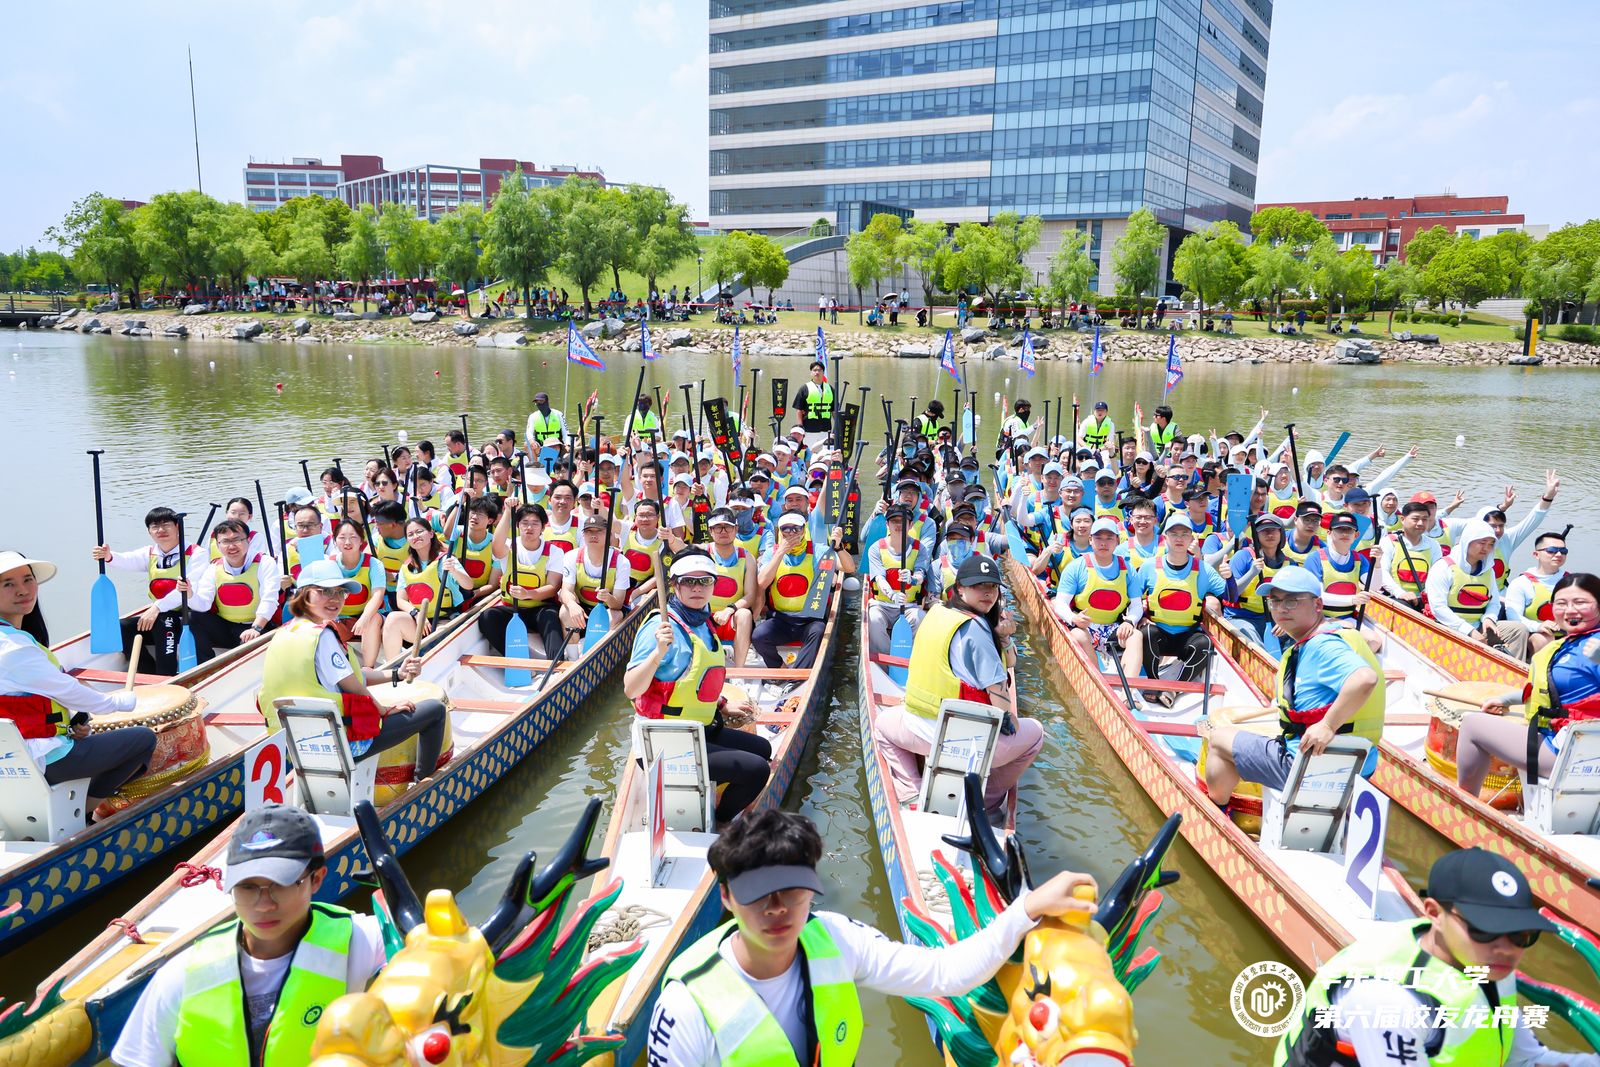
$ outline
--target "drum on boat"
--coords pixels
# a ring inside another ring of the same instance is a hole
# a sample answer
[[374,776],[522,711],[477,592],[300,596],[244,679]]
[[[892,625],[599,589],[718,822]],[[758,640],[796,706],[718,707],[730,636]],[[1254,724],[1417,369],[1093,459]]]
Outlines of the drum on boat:
[[[1211,707],[1208,716],[1214,726],[1233,726],[1263,737],[1276,737],[1281,733],[1276,707],[1266,708],[1259,705]],[[1248,834],[1259,835],[1262,817],[1262,788],[1260,783],[1241,781],[1235,789],[1230,805],[1233,821]],[[1197,764],[1197,779],[1204,788],[1209,739],[1203,739]]]
[[157,733],[157,741],[147,773],[130,781],[100,806],[99,813],[106,815],[122,810],[152,795],[205,766],[211,756],[202,714],[207,703],[182,686],[172,684],[138,686],[133,690],[137,703],[133,711],[94,716],[90,724],[91,733],[102,733],[125,727],[148,727]]
[[[1454,683],[1447,687],[1449,699],[1430,695],[1425,702],[1430,718],[1426,744],[1426,759],[1436,773],[1453,783],[1457,776],[1457,747],[1460,725],[1465,714],[1479,709],[1483,700],[1503,696],[1507,688],[1504,683],[1467,681]],[[1499,810],[1515,810],[1521,805],[1520,779],[1515,767],[1494,758],[1479,796],[1484,802]],[[1507,716],[1519,720],[1523,717],[1513,709]]]
[[386,683],[370,687],[373,698],[380,704],[385,706],[404,701],[416,703],[430,699],[439,700],[445,704],[447,712],[438,765],[418,775],[416,765],[417,737],[412,737],[380,755],[374,790],[374,803],[380,808],[397,797],[419,777],[426,777],[447,764],[453,756],[453,739],[449,716],[450,702],[442,687],[432,682],[420,679],[396,684]]

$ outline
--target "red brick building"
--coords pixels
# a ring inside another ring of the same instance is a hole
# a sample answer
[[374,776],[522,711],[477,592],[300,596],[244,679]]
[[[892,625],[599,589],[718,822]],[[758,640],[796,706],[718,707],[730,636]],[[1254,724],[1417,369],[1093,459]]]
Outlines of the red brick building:
[[1404,247],[1419,232],[1440,224],[1453,232],[1468,232],[1481,239],[1508,230],[1525,230],[1525,216],[1508,213],[1508,196],[1465,197],[1447,194],[1433,196],[1358,198],[1346,200],[1258,203],[1257,210],[1284,205],[1310,213],[1323,222],[1342,249],[1361,247],[1370,250],[1379,265],[1393,258],[1404,259]]

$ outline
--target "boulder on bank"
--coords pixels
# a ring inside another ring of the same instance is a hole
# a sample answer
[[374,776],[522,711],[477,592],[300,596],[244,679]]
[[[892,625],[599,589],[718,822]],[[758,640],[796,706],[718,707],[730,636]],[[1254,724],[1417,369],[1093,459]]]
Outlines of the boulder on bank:
[[151,330],[143,327],[131,329],[126,329],[122,332],[128,336],[143,337],[150,337],[154,335]]
[[895,354],[900,358],[930,358],[933,354],[930,346],[922,345],[901,345]]
[[185,306],[182,310],[181,314],[186,316],[203,314],[207,312],[207,305],[200,303],[192,303]]
[[581,328],[580,332],[585,339],[591,340],[618,335],[626,328],[623,320],[607,317],[590,323]]
[[110,335],[113,329],[107,325],[97,325],[92,327],[85,326],[82,332],[101,335]]
[[674,348],[687,346],[693,343],[693,335],[691,330],[675,330],[667,332],[665,343],[662,347]]
[[162,332],[163,336],[169,338],[187,338],[189,331],[187,325],[180,323],[175,324],[165,327]]
[[1508,365],[1515,366],[1541,366],[1544,358],[1536,356],[1517,356],[1508,360]]
[[435,322],[439,316],[436,311],[420,311],[412,313],[409,317],[411,322],[417,324],[425,324]]
[[492,334],[495,348],[517,348],[525,346],[527,342],[526,335],[519,331]]
[[263,330],[262,324],[258,321],[253,321],[234,325],[230,332],[231,337],[236,340],[250,340],[262,334]]
[[360,316],[356,313],[347,311],[335,312],[332,317],[334,321],[341,322],[348,322],[358,320]]
[[1338,342],[1333,346],[1334,356],[1342,362],[1373,364],[1381,363],[1381,354],[1371,341],[1363,339],[1345,339]]
[[996,343],[991,345],[981,354],[981,358],[985,360],[995,360],[1003,357],[1006,353],[1005,345],[1000,343]]
[[102,325],[101,320],[97,317],[92,316],[83,321],[79,329],[84,333],[89,333],[98,330]]
[[93,306],[92,310],[96,312],[113,312],[117,311],[119,306],[117,301],[107,300]]
[[303,336],[310,331],[311,324],[307,318],[303,317],[298,317],[292,322],[291,329],[294,335],[299,336]]
[[376,321],[381,320],[382,316],[381,312],[368,310],[360,313],[359,318],[368,321]]
[[148,335],[147,321],[143,319],[126,319],[120,332],[124,335],[134,335],[135,331],[143,330]]
[[961,339],[966,343],[970,344],[979,343],[986,339],[987,333],[986,329],[972,327],[968,327],[961,330]]
[[474,323],[469,321],[465,321],[454,324],[453,332],[456,336],[465,337],[477,335],[479,332],[479,327]]

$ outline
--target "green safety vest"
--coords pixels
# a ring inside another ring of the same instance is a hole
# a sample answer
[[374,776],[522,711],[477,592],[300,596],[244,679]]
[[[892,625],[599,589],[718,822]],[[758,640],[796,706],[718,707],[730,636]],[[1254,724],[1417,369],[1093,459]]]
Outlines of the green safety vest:
[[806,420],[831,420],[833,414],[834,392],[830,383],[824,383],[819,387],[808,382],[806,397]]
[[1092,448],[1098,448],[1104,446],[1109,439],[1111,422],[1110,418],[1096,419],[1092,416],[1085,420],[1083,432],[1084,443]]
[[918,414],[917,419],[918,432],[930,441],[936,438],[939,430],[939,424],[936,420],[925,414]]
[[548,415],[535,411],[531,418],[535,440],[542,445],[551,442],[559,443],[561,439],[561,420],[553,411]]
[[648,436],[652,431],[660,433],[660,421],[655,412],[651,411],[640,414],[636,412],[634,416],[633,428],[635,433],[641,436]]
[[[675,959],[667,971],[664,982],[681,981],[700,1008],[711,1031],[723,1067],[800,1067],[786,1032],[746,980],[718,952],[719,945],[737,926],[730,921],[698,940]],[[840,951],[822,923],[814,917],[801,929],[800,948],[811,999],[813,1038],[817,1045],[820,1067],[851,1067],[862,1036],[862,1011],[852,976],[846,972]]]
[[[1494,1006],[1482,987],[1462,972],[1421,950],[1417,936],[1431,924],[1425,920],[1394,923],[1338,952],[1316,974],[1305,996],[1304,1010],[1279,1041],[1273,1067],[1318,1067],[1355,1062],[1337,1048],[1335,1029],[1313,1025],[1317,1010],[1331,1007],[1330,991],[1348,978],[1389,977],[1409,987],[1425,1001],[1445,1010],[1463,1013],[1469,1009]],[[1443,1046],[1425,1061],[1433,1067],[1503,1067],[1511,1050],[1516,1025],[1504,1023],[1468,1028],[1460,1026],[1445,1027]],[[1500,1004],[1514,1004],[1515,993],[1501,986]]]
[[[239,967],[239,921],[234,919],[203,936],[181,957],[184,974],[184,988],[175,1040],[176,1059],[182,1067],[247,1067],[252,1063]],[[302,1067],[311,1060],[311,1049],[321,1014],[337,997],[362,990],[349,988],[349,952],[354,928],[353,913],[337,906],[313,903],[309,928],[295,951],[261,1048],[260,1067]]]
[[1149,431],[1152,444],[1152,452],[1156,454],[1167,448],[1178,434],[1177,426],[1175,422],[1170,421],[1164,429],[1152,422]]

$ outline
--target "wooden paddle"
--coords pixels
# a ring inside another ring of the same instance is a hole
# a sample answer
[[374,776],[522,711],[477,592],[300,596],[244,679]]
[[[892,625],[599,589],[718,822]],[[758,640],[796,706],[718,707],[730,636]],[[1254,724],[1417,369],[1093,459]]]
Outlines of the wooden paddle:
[[[90,651],[96,654],[120,652],[123,648],[120,624],[120,613],[115,585],[106,572],[106,561],[100,560],[98,564],[99,574],[91,588]],[[105,544],[100,459],[104,449],[87,450],[93,461],[93,479],[96,525],[96,547]]]

